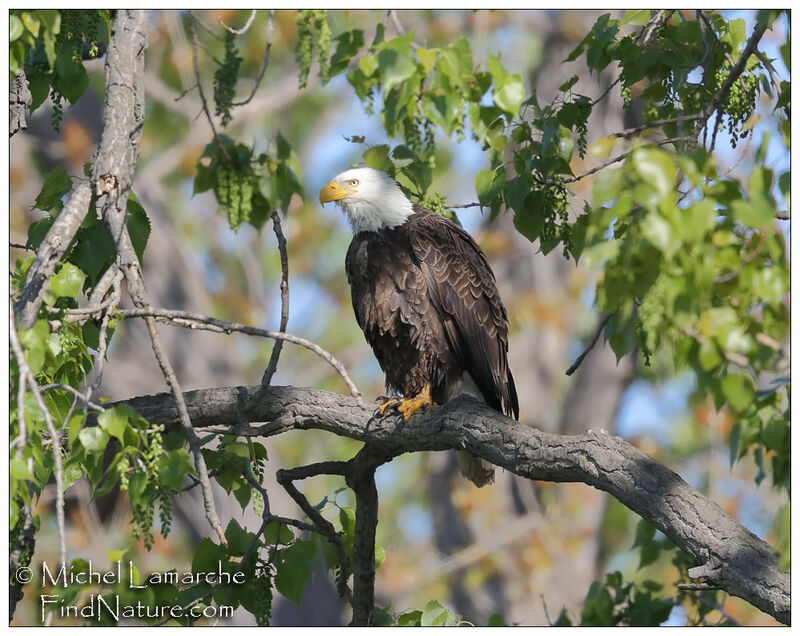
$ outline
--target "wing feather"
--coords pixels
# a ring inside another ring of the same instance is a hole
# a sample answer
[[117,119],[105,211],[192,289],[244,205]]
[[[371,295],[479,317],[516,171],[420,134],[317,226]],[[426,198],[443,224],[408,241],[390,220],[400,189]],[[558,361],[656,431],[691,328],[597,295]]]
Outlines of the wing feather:
[[415,205],[416,214],[409,219],[411,243],[425,277],[432,305],[440,315],[449,344],[463,368],[467,369],[489,405],[518,419],[519,410],[517,394],[507,358],[508,346],[507,314],[499,295],[493,273],[483,252],[468,233],[448,219]]

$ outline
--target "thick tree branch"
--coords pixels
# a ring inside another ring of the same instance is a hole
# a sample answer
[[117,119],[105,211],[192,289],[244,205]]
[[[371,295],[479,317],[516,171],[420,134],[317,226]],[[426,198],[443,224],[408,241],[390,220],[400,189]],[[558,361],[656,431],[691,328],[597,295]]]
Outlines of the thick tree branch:
[[[511,420],[467,396],[424,412],[408,423],[391,419],[375,420],[350,397],[325,391],[305,388],[252,386],[208,389],[184,393],[185,404],[195,427],[238,427],[241,415],[253,422],[266,422],[238,435],[268,436],[292,429],[320,429],[353,439],[378,443],[388,456],[424,450],[464,449],[514,473],[530,479],[559,482],[582,482],[609,493],[664,533],[670,540],[697,560],[698,566],[689,573],[744,599],[786,624],[790,619],[790,575],[779,570],[776,551],[687,484],[677,474],[618,437],[594,432],[571,436],[552,434]],[[125,401],[153,424],[175,429],[180,424],[172,395],[162,394],[135,398]]]
[[353,548],[353,613],[350,626],[371,626],[374,604],[375,554],[376,531],[378,523],[378,495],[375,479],[376,468],[393,457],[392,451],[377,443],[366,443],[350,462],[350,470],[346,477],[346,483],[353,490],[356,500],[356,509]]

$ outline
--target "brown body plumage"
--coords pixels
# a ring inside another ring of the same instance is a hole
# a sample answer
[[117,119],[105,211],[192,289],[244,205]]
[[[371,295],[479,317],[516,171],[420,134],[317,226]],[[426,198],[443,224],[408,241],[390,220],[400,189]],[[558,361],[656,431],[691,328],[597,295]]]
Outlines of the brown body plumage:
[[356,318],[386,375],[387,389],[409,396],[417,395],[430,383],[432,401],[442,404],[458,394],[469,382],[464,374],[468,375],[488,405],[510,416],[518,418],[518,402],[513,377],[508,367],[507,315],[485,256],[469,234],[451,221],[415,204],[413,214],[399,227],[355,234],[347,254],[346,267]]

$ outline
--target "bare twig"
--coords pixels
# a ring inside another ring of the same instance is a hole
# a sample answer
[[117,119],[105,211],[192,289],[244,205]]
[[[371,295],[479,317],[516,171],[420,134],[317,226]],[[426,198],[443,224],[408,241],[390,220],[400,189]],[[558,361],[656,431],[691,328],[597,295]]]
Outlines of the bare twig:
[[248,104],[254,97],[262,81],[269,63],[272,33],[273,29],[274,9],[269,9],[266,31],[266,39],[264,59],[263,58],[262,65],[251,92],[247,98],[241,101],[236,101],[231,103],[232,106],[242,106]]
[[716,585],[712,585],[708,583],[701,582],[699,583],[682,583],[677,585],[678,589],[689,591],[697,591],[714,590],[723,589]]
[[[624,161],[634,150],[628,150],[592,168],[576,175],[569,177],[551,180],[547,183],[554,184],[566,184],[578,181],[616,163]],[[690,141],[693,137],[685,136],[681,136],[660,140],[653,142],[655,145],[660,146],[674,143],[682,141]]]
[[222,41],[224,38],[219,35],[215,31],[205,24],[201,18],[195,14],[192,19],[208,34],[218,40]]
[[152,317],[146,317],[145,319],[156,359],[171,390],[176,399],[176,404],[181,415],[181,422],[192,452],[195,466],[203,495],[206,516],[210,524],[215,531],[221,543],[225,544],[226,540],[223,528],[216,511],[207,469],[200,446],[199,439],[192,426],[179,384],[172,368],[161,346]]
[[345,476],[350,469],[350,462],[323,462],[291,469],[281,469],[276,474],[277,480],[313,523],[315,531],[324,536],[335,546],[340,563],[340,570],[337,574],[337,590],[339,594],[353,605],[353,593],[349,588],[347,582],[350,572],[350,563],[339,535],[331,523],[323,517],[321,513],[313,507],[307,499],[294,485],[295,480],[303,479],[323,474],[332,474]]
[[387,16],[392,22],[392,24],[398,36],[405,35],[406,31],[400,21],[397,10],[389,9],[387,15]]
[[164,309],[149,307],[140,307],[133,309],[123,309],[118,311],[116,315],[122,318],[142,317],[151,316],[158,320],[179,326],[195,329],[204,329],[225,333],[238,332],[250,335],[288,341],[299,346],[309,349],[325,360],[336,370],[347,386],[352,396],[366,408],[362,394],[350,377],[342,363],[331,354],[315,343],[304,338],[287,333],[283,333],[261,329],[185,311]]
[[117,263],[115,262],[105,271],[92,290],[88,298],[90,306],[107,307],[110,300],[104,302],[103,299],[117,278],[119,270]]
[[[94,365],[95,377],[92,383],[87,389],[85,406],[89,403],[88,401],[94,391],[98,389],[102,381],[106,355],[107,345],[107,333],[110,320],[112,313],[106,308],[102,314],[101,324],[99,329],[98,342],[98,350]],[[123,275],[119,268],[113,268],[116,273],[112,285],[112,292],[108,300],[110,308],[116,306],[119,302],[121,294],[120,288]]]
[[[279,327],[279,333],[285,333],[288,321],[289,313],[288,259],[287,244],[282,228],[279,214],[276,209],[272,214],[273,228],[278,244],[280,256],[282,276],[280,285],[281,303],[281,315]],[[284,340],[277,339],[273,347],[269,361],[262,378],[262,385],[269,385],[276,371]]]
[[[96,403],[90,401],[88,397],[70,385],[62,383],[53,383],[51,384],[43,385],[39,388],[43,391],[54,389],[66,390],[74,395],[77,399],[81,401],[89,408],[97,412],[101,412],[105,411],[104,407]],[[69,414],[65,419],[65,421],[69,421]]]
[[566,376],[571,376],[576,371],[590,351],[591,351],[596,344],[604,328],[612,316],[612,314],[607,314],[599,323],[594,335],[586,348],[566,371]]
[[648,123],[621,131],[613,134],[613,136],[619,138],[628,138],[648,129],[676,123],[701,119],[703,118],[703,114],[697,113],[695,114],[689,114],[676,117],[652,121]]
[[[59,434],[54,424],[50,413],[42,397],[40,389],[26,360],[18,338],[14,322],[14,307],[9,303],[9,324],[10,344],[18,365],[21,387],[26,381],[29,390],[33,395],[40,410],[45,420],[46,426],[51,438],[54,463],[54,469],[56,492],[56,514],[58,534],[60,563],[66,566],[66,537],[64,499],[64,477]],[[25,396],[19,403],[22,404]]]
[[251,14],[246,23],[241,29],[235,29],[226,24],[220,17],[219,19],[220,24],[229,32],[235,35],[242,35],[246,33],[249,29],[256,15],[257,11],[258,10],[252,9]]
[[444,205],[448,209],[460,209],[476,207],[481,207],[481,204],[478,202],[472,202],[474,203],[451,204]]
[[199,48],[200,46],[197,34],[197,26],[198,20],[192,11],[189,9],[190,22],[192,37],[192,53],[193,65],[198,92],[201,100],[202,108],[213,134],[214,139],[218,146],[222,151],[228,163],[232,163],[232,159],[229,154],[225,145],[221,142],[202,87],[199,65]]

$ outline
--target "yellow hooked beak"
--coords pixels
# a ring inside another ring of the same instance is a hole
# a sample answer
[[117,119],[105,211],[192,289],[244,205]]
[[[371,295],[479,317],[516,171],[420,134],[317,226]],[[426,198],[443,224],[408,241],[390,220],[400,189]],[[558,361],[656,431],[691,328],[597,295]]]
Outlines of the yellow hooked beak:
[[328,202],[341,200],[347,196],[356,192],[355,190],[342,189],[336,182],[330,182],[321,189],[319,196],[319,201],[321,205],[323,205]]

